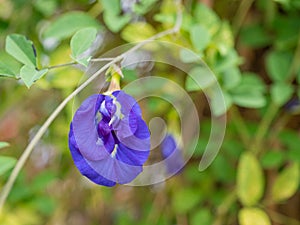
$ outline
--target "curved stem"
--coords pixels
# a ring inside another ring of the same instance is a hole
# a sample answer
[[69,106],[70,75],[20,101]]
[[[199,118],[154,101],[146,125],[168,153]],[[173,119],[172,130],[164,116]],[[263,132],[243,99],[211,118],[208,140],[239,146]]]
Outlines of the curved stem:
[[139,43],[127,51],[114,58],[109,62],[102,67],[83,83],[60,103],[60,104],[48,118],[38,131],[34,137],[31,141],[27,146],[17,163],[12,172],[7,182],[4,186],[0,195],[0,213],[7,198],[19,173],[23,167],[31,153],[33,149],[38,142],[46,131],[49,126],[72,98],[76,96],[80,92],[89,84],[102,73],[106,70],[112,65],[118,62],[123,59],[126,55],[135,51],[143,46],[148,43],[152,41],[167,35],[178,32],[180,28],[182,19],[182,15],[180,5],[181,7],[180,1],[177,1],[178,6],[178,10],[177,19],[175,26],[171,29],[161,32]]

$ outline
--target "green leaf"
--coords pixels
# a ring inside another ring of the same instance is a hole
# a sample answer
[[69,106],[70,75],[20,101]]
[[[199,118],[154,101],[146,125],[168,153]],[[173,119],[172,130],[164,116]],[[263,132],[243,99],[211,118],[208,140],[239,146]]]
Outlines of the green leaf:
[[25,36],[17,34],[11,34],[6,37],[6,41],[5,48],[6,52],[8,53],[22,63],[26,65],[36,66],[36,59],[32,41],[28,40]]
[[238,94],[241,93],[249,92],[262,93],[266,92],[266,88],[265,84],[262,80],[259,75],[251,72],[244,72],[242,75],[240,83],[235,87],[234,88],[231,92]]
[[187,63],[200,62],[201,58],[201,57],[194,52],[188,49],[183,48],[183,49],[180,50],[180,58],[182,62]]
[[293,163],[287,167],[280,173],[276,179],[272,188],[272,199],[276,202],[280,202],[286,200],[291,197],[297,192],[299,184],[300,176],[300,170],[299,163]]
[[199,210],[195,213],[192,215],[191,220],[191,225],[199,225],[200,220],[201,221],[201,225],[211,225],[213,221],[213,217],[211,212],[207,209],[201,209]]
[[16,163],[17,160],[14,158],[6,156],[0,156],[0,176],[2,175],[12,168],[13,168]]
[[3,148],[10,146],[9,145],[9,143],[5,142],[0,142],[0,149]]
[[251,92],[248,93],[246,92],[242,93],[234,93],[231,95],[232,99],[233,102],[237,105],[242,107],[253,108],[260,108],[265,106],[266,105],[266,101],[265,96],[259,93]]
[[269,77],[274,81],[284,81],[288,79],[290,74],[289,75],[289,70],[291,65],[292,59],[292,54],[289,52],[276,51],[272,51],[267,55],[266,62],[266,67]]
[[213,87],[208,89],[208,95],[210,99],[210,105],[212,113],[215,116],[220,116],[226,113],[229,108],[231,107],[232,103],[232,99],[230,95],[224,90],[220,90],[217,85],[213,85]]
[[51,16],[56,11],[58,4],[56,0],[37,0],[33,2],[34,7],[40,12],[46,16]]
[[196,49],[197,50],[201,52],[202,51],[206,48],[209,43],[211,39],[211,37],[209,31],[203,26],[199,24],[192,26],[190,30],[190,38],[192,42],[193,45]]
[[104,0],[100,0],[101,3],[105,12],[110,12],[108,13],[117,15],[121,12],[120,1],[121,0],[108,0],[110,1]]
[[219,28],[215,34],[213,35],[212,40],[213,44],[216,45],[216,46],[219,51],[221,55],[225,55],[229,53],[233,49],[234,45],[234,40],[231,29],[230,24],[227,22],[222,22],[219,27]]
[[241,42],[245,45],[255,48],[260,48],[265,46],[271,43],[272,40],[270,36],[261,24],[252,24],[247,26],[246,26],[241,30],[241,34],[240,39],[241,37]]
[[133,11],[138,14],[141,15],[145,14],[147,12],[151,9],[151,6],[153,6],[155,2],[159,1],[157,0],[140,0],[137,5],[136,3],[133,8]]
[[201,200],[203,196],[200,195],[199,191],[193,189],[187,188],[188,189],[183,189],[179,190],[174,193],[174,197],[172,200],[172,205],[175,212],[181,214],[181,213],[185,213],[187,212],[197,205]]
[[281,166],[285,158],[285,154],[283,152],[279,151],[268,151],[263,155],[261,159],[261,163],[264,168],[277,168]]
[[186,84],[185,87],[187,91],[195,91],[199,90],[204,89],[210,86],[217,81],[216,77],[214,75],[211,70],[208,69],[208,67],[204,66],[203,67],[199,66],[198,67],[194,67],[189,73],[189,74],[186,80]]
[[[127,14],[122,16],[117,15],[108,13],[104,13],[103,18],[105,23],[110,30],[110,31],[114,32],[118,32],[127,24],[128,24],[131,18],[130,15]],[[137,30],[134,31],[137,32]]]
[[97,32],[96,28],[90,27],[89,28],[85,28],[80,30],[75,33],[71,40],[70,45],[72,53],[72,58],[73,58],[78,62],[84,58],[90,59],[90,56],[86,56],[82,57],[82,54],[91,47],[96,38]]
[[30,88],[30,87],[35,81],[39,79],[43,76],[48,72],[48,69],[39,70],[39,71],[34,68],[34,67],[26,65],[25,65],[21,68],[20,72],[20,76],[23,81],[28,88]]
[[291,98],[294,91],[292,86],[288,84],[280,82],[281,83],[278,83],[272,84],[271,89],[271,97],[274,103],[278,105],[278,106],[282,106],[284,104]]
[[125,27],[121,34],[121,37],[128,42],[136,42],[144,40],[154,35],[155,35],[156,32],[154,28],[149,24],[142,22],[137,22],[135,23],[129,24],[129,25]]
[[0,77],[3,76],[3,77],[7,77],[16,78],[16,75],[12,69],[10,68],[5,64],[0,61]]
[[229,68],[225,71],[222,74],[223,88],[229,90],[227,89],[231,89],[237,86],[240,82],[242,78],[241,79],[241,74],[239,68],[237,67],[231,67],[233,68]]
[[239,211],[238,216],[239,224],[242,225],[271,225],[271,222],[267,214],[262,210],[258,208],[244,208]]
[[260,108],[266,105],[266,101],[265,97],[263,93],[264,93],[266,89],[265,85],[261,79],[260,80],[259,76],[253,73],[244,73],[242,76],[241,82],[235,87],[230,90],[231,95],[234,103],[238,105],[243,107],[256,108]]
[[237,171],[237,194],[239,199],[244,206],[250,206],[254,205],[258,203],[262,196],[264,191],[264,178],[262,170],[260,165],[258,161],[254,155],[250,152],[246,152],[241,155]]
[[43,38],[52,38],[57,40],[58,41],[71,37],[75,32],[83,28],[89,27],[93,27],[99,30],[102,28],[98,21],[86,13],[84,12],[75,11],[73,12],[69,12],[64,14],[59,17],[47,27],[43,33]]

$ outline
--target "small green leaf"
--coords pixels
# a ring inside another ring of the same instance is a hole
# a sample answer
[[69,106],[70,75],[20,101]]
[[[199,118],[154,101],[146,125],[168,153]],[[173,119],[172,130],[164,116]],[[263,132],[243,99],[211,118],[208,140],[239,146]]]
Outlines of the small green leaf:
[[272,40],[269,34],[267,33],[265,28],[260,24],[250,24],[252,25],[245,26],[241,31],[241,42],[246,45],[254,48],[258,48],[263,47],[271,43]]
[[5,156],[0,156],[0,176],[2,175],[12,168],[13,168],[16,163],[16,159],[11,157]]
[[249,152],[245,152],[240,158],[237,171],[237,194],[239,199],[244,206],[251,206],[256,204],[261,198],[263,194],[264,190],[264,178],[262,170],[260,165],[258,161],[254,155]]
[[201,200],[203,196],[200,195],[199,191],[192,189],[188,188],[190,189],[185,189],[179,190],[174,193],[174,197],[172,200],[172,205],[175,212],[181,214],[181,213],[185,213],[190,210],[198,204]]
[[57,40],[58,41],[71,37],[75,32],[83,28],[89,27],[93,27],[97,29],[101,29],[101,26],[98,21],[86,13],[84,12],[75,11],[73,12],[69,12],[64,14],[59,17],[46,28],[43,34],[44,39],[45,38],[53,38]]
[[271,97],[274,103],[278,105],[278,106],[282,106],[284,104],[291,98],[294,91],[292,86],[288,84],[280,82],[281,83],[278,83],[272,84],[271,89]]
[[117,15],[121,12],[120,1],[121,0],[108,0],[110,1],[104,0],[100,0],[101,3],[105,12],[110,12],[108,13]]
[[34,68],[34,67],[26,65],[25,65],[21,68],[20,72],[20,76],[23,81],[28,88],[30,88],[30,87],[35,81],[39,79],[43,76],[48,72],[48,69],[39,70],[39,71]]
[[276,179],[272,188],[272,199],[276,202],[280,202],[286,200],[291,197],[297,192],[299,184],[300,176],[300,174],[299,169],[300,171],[299,163],[293,163],[287,167],[280,173]]
[[224,90],[221,90],[219,86],[218,88],[218,85],[213,85],[213,88],[209,87],[207,92],[210,99],[210,105],[212,113],[215,116],[220,116],[226,113],[229,108],[231,107],[232,103],[232,99],[230,95]]
[[184,48],[180,50],[180,58],[182,62],[187,63],[200,62],[201,58],[201,57],[194,52],[188,49],[184,49]]
[[153,4],[159,0],[141,0],[138,2],[139,3],[134,5],[133,10],[134,12],[140,15],[142,15],[149,11],[150,10],[152,5],[155,5]]
[[0,77],[7,77],[16,78],[16,75],[12,69],[10,68],[5,64],[3,64],[0,60]]
[[211,37],[209,31],[203,26],[199,24],[192,26],[190,30],[190,37],[193,45],[197,50],[201,52],[202,51],[206,48],[209,43],[211,39]]
[[243,93],[234,93],[231,95],[233,102],[237,105],[242,107],[253,108],[260,108],[265,106],[266,105],[266,101],[265,96],[259,93],[252,92],[254,93],[248,92],[250,93],[245,92]]
[[269,216],[262,210],[258,208],[250,207],[252,208],[244,208],[239,211],[238,216],[239,224],[242,225],[271,225],[271,222]]
[[84,52],[89,49],[95,40],[96,39],[97,31],[95,28],[91,27],[89,28],[85,28],[80,30],[75,33],[71,40],[70,45],[72,53],[72,58],[74,58],[77,62],[82,63],[83,61],[85,66],[88,62],[91,56],[87,56],[81,57]]
[[213,221],[213,217],[211,212],[207,209],[201,209],[199,210],[195,213],[192,215],[191,220],[191,225],[199,225],[200,220],[201,221],[201,225],[211,225]]
[[[127,24],[128,24],[131,18],[130,15],[127,14],[123,15],[122,16],[108,13],[105,12],[103,16],[104,21],[108,28],[113,32],[118,32]],[[137,30],[134,31],[137,32]]]
[[285,158],[285,154],[283,152],[279,151],[268,151],[262,156],[261,161],[263,167],[266,168],[277,168],[281,166]]
[[9,143],[5,142],[0,142],[0,149],[3,148],[10,146],[9,145]]
[[241,73],[238,67],[232,67],[230,68],[229,68],[225,71],[222,74],[223,88],[228,90],[234,88],[240,83],[241,79]]
[[267,55],[266,62],[266,67],[269,77],[274,81],[284,81],[288,79],[290,66],[292,61],[292,54],[289,52],[273,51]]
[[142,22],[138,22],[136,23],[132,23],[125,27],[121,34],[121,37],[128,42],[135,42],[142,41],[152,36],[156,33],[155,29],[149,24]]
[[189,73],[189,75],[186,80],[186,84],[185,86],[187,91],[195,91],[207,88],[208,87],[214,83],[218,81],[217,80],[213,73],[205,66],[202,67],[198,66],[199,67],[194,67]]
[[8,53],[19,61],[26,65],[36,66],[36,59],[35,55],[32,41],[28,40],[25,36],[17,34],[11,34],[6,37],[6,41],[5,48],[6,52]]

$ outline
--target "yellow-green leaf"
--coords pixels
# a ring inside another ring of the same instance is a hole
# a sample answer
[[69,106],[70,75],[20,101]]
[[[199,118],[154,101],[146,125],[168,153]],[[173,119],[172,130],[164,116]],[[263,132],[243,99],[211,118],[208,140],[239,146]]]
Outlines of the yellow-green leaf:
[[243,205],[247,206],[251,206],[256,204],[261,198],[263,194],[264,190],[264,179],[262,170],[260,165],[256,157],[250,152],[246,152],[241,156],[238,167],[237,176],[237,194],[239,199]]
[[125,27],[121,34],[121,37],[125,40],[129,42],[136,42],[144,40],[152,36],[156,33],[155,29],[149,24],[141,22],[137,22],[129,25]]
[[238,216],[239,224],[242,225],[271,225],[271,222],[267,214],[262,210],[258,208],[244,208],[240,210]]
[[299,163],[293,163],[287,167],[280,173],[276,179],[272,188],[272,199],[277,202],[283,201],[289,198],[296,193],[297,190],[299,185],[300,176],[299,172],[300,168],[299,167]]

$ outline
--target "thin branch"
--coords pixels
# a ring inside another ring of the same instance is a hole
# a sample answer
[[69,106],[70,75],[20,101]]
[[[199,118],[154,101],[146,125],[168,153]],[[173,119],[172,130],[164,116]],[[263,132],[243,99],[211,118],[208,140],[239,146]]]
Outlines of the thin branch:
[[73,65],[77,65],[79,63],[75,62],[70,62],[68,63],[60,64],[52,66],[46,67],[46,68],[50,70],[51,69],[59,68]]
[[239,135],[243,142],[245,147],[247,148],[249,144],[250,136],[249,131],[246,125],[244,120],[241,115],[237,107],[236,106],[232,106],[230,112],[232,115],[232,120],[234,123],[237,129]]
[[89,60],[92,62],[100,62],[111,61],[115,59],[113,58],[96,58]]
[[13,170],[7,182],[4,186],[0,195],[0,214],[8,195],[10,192],[19,173],[23,167],[31,153],[33,149],[46,131],[50,125],[63,109],[71,99],[79,93],[96,78],[102,73],[106,70],[112,65],[122,60],[126,55],[135,51],[151,41],[158,39],[169,34],[178,32],[181,25],[182,18],[180,1],[177,1],[178,10],[177,19],[175,26],[171,29],[161,32],[139,43],[127,51],[114,58],[114,59],[106,64],[96,72],[75,90],[61,102],[61,103],[48,118],[38,131],[34,137],[28,145],[21,156]]
[[250,8],[254,1],[255,0],[243,0],[241,1],[236,14],[233,20],[232,25],[233,23],[233,29],[235,37],[238,33]]

